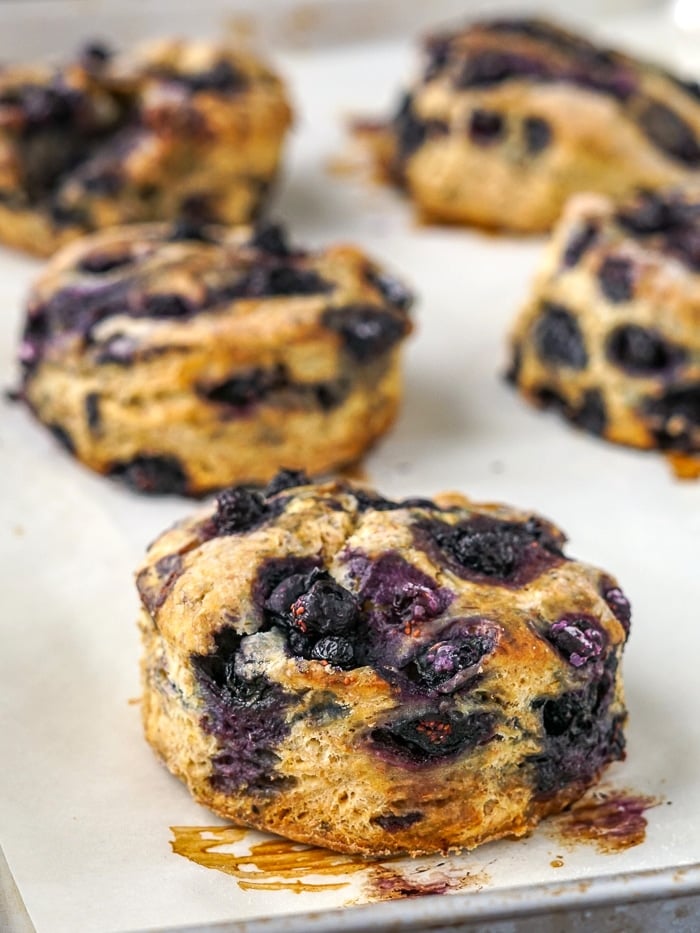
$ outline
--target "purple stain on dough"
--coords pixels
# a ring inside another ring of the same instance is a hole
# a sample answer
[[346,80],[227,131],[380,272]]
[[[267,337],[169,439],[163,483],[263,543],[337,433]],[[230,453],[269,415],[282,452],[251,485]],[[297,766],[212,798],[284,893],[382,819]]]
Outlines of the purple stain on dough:
[[566,269],[575,267],[583,256],[594,243],[598,235],[598,226],[592,223],[587,223],[572,235],[566,246],[563,257],[563,265]]
[[424,814],[419,811],[411,811],[402,815],[390,813],[375,816],[370,819],[370,823],[377,825],[386,832],[391,833],[395,833],[413,826],[424,818]]
[[236,672],[236,659],[243,637],[231,626],[225,626],[215,635],[215,648],[210,654],[192,654],[191,659],[204,705],[201,720],[201,728],[219,741],[220,751],[213,757],[210,781],[213,788],[224,793],[235,793],[243,789],[261,796],[268,796],[289,785],[291,779],[278,773],[276,769],[279,762],[275,749],[288,733],[287,711],[296,701],[295,697],[263,676],[246,679]]

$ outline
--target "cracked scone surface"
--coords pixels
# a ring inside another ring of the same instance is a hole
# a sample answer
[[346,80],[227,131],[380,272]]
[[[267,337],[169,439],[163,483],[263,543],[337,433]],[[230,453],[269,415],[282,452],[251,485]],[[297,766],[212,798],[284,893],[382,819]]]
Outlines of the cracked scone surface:
[[624,757],[624,705],[619,662],[630,624],[630,605],[612,576],[563,555],[563,533],[542,518],[500,505],[478,505],[457,494],[392,502],[365,488],[339,482],[311,486],[303,475],[281,473],[263,493],[241,486],[221,493],[216,506],[171,528],[153,543],[136,577],[141,600],[143,718],[147,740],[198,801],[239,823],[338,850],[366,854],[443,852],[529,832],[540,819],[577,799],[610,762]]
[[147,43],[131,51],[115,54],[101,44],[86,45],[75,59],[63,65],[7,66],[0,70],[0,241],[42,255],[49,255],[62,244],[91,230],[127,223],[172,219],[178,217],[228,224],[246,222],[257,215],[276,174],[291,113],[282,82],[268,67],[246,52],[207,42],[170,39]]
[[407,192],[425,218],[523,232],[547,231],[556,220],[568,196],[579,191],[595,191],[619,198],[642,186],[652,189],[700,177],[700,95],[697,84],[684,81],[652,65],[591,43],[582,37],[541,19],[482,20],[455,32],[431,36],[423,43],[423,71],[404,98],[392,122],[365,135],[383,170]]
[[65,248],[51,260],[32,290],[19,354],[23,372],[21,395],[33,412],[68,450],[91,469],[116,477],[142,492],[197,495],[238,482],[266,482],[283,466],[319,473],[355,462],[392,424],[401,398],[400,344],[410,330],[408,290],[355,247],[338,245],[312,253],[293,249],[279,226],[235,229],[180,224],[135,226],[97,233]]
[[545,254],[530,295],[515,324],[512,337],[510,379],[529,401],[553,408],[579,427],[618,443],[664,451],[679,475],[691,478],[700,475],[700,186],[658,193],[644,192],[618,206],[600,196],[580,195],[570,201]]

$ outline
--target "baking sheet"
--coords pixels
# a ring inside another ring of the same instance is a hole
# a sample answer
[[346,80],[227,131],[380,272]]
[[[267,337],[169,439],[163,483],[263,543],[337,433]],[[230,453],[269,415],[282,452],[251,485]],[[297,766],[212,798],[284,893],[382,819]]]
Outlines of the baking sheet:
[[[343,146],[342,117],[386,108],[412,60],[409,43],[396,41],[278,54],[276,60],[290,81],[300,115],[275,213],[286,220],[301,243],[354,239],[411,280],[420,296],[416,333],[407,352],[405,405],[398,425],[366,463],[371,480],[389,496],[420,495],[455,487],[478,499],[502,500],[549,515],[570,534],[569,554],[603,565],[619,576],[635,610],[624,668],[630,714],[628,760],[608,770],[605,787],[655,797],[644,844],[611,855],[584,844],[565,849],[552,821],[525,840],[496,843],[459,857],[393,866],[412,877],[462,879],[465,887],[452,897],[406,900],[343,912],[341,919],[324,911],[369,897],[363,872],[347,876],[348,886],[301,892],[240,887],[235,878],[172,854],[170,826],[208,827],[221,822],[191,801],[182,786],[165,772],[141,738],[138,704],[138,645],[132,572],[148,542],[168,524],[192,510],[191,504],[177,499],[145,500],[81,469],[17,405],[3,402],[0,441],[3,618],[0,657],[0,730],[4,763],[0,773],[0,844],[38,932],[138,930],[235,920],[252,930],[258,918],[290,916],[290,930],[371,929],[381,919],[425,928],[427,917],[447,921],[572,902],[700,889],[700,680],[696,674],[700,647],[700,484],[675,482],[661,458],[605,445],[527,407],[502,382],[504,333],[524,293],[542,246],[542,241],[499,239],[468,231],[420,228],[395,193],[326,171]],[[40,264],[2,249],[0,256],[0,382],[10,385],[22,297]],[[631,43],[660,48],[663,32],[653,17],[614,23]],[[666,53],[685,52],[692,66],[692,43],[666,44]],[[259,844],[267,838],[251,832],[236,850]]]

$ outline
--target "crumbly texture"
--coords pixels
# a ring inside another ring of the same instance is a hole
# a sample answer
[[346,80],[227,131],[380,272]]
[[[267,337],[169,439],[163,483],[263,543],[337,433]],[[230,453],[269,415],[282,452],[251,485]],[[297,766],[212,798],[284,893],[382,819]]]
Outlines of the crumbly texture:
[[680,477],[700,477],[700,187],[662,193],[642,193],[620,206],[601,196],[580,195],[570,201],[546,252],[529,297],[516,322],[512,336],[509,378],[525,397],[537,405],[552,407],[583,429],[621,444],[664,450]]
[[304,477],[286,473],[262,493],[242,486],[225,491],[212,508],[173,527],[154,542],[137,574],[143,642],[143,718],[147,740],[198,801],[238,823],[342,851],[373,855],[445,852],[530,832],[539,820],[576,800],[611,761],[624,757],[624,702],[619,665],[630,622],[630,606],[613,577],[563,555],[563,533],[542,518],[500,505],[478,505],[457,494],[395,502],[347,482],[310,485]]
[[459,31],[432,36],[424,42],[423,72],[403,98],[393,121],[383,126],[365,126],[361,134],[369,143],[383,172],[406,190],[425,219],[522,232],[545,231],[552,227],[569,195],[582,191],[600,192],[618,199],[641,187],[654,189],[700,176],[700,91],[697,84],[681,80],[658,67],[597,46],[575,34],[540,19],[503,19],[478,22]]
[[22,398],[65,447],[91,469],[117,477],[139,491],[198,495],[238,482],[267,482],[281,467],[302,468],[315,475],[356,461],[392,423],[401,397],[400,344],[411,328],[408,312],[412,297],[405,287],[353,246],[335,246],[313,254],[292,248],[279,226],[227,229],[176,224],[136,226],[100,232],[70,245],[56,255],[37,281],[29,297],[25,328],[19,355],[23,371]]
[[74,61],[62,66],[10,66],[0,70],[0,241],[39,255],[50,255],[56,248],[88,231],[121,224],[186,217],[193,220],[226,223],[245,223],[257,215],[278,169],[284,136],[292,117],[281,80],[249,53],[202,41],[162,40],[119,55],[99,43],[84,47]]

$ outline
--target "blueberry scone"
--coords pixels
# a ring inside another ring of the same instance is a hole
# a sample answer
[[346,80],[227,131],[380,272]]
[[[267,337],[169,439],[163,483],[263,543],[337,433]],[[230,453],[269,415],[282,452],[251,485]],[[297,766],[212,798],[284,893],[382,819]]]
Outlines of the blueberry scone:
[[403,99],[393,121],[366,134],[383,170],[408,192],[422,214],[429,219],[526,232],[547,230],[555,222],[567,197],[577,191],[602,192],[617,199],[642,186],[652,189],[700,177],[700,88],[654,66],[597,46],[577,35],[538,19],[503,19],[478,22],[456,32],[432,36],[424,44],[423,73]]
[[118,477],[140,491],[197,495],[238,482],[267,482],[281,466],[305,469],[315,474],[355,462],[393,422],[401,396],[400,344],[410,330],[410,291],[354,247],[340,245],[312,253],[292,248],[279,226],[226,228],[178,223],[141,225],[96,233],[64,248],[53,258],[31,291],[20,355],[24,375],[20,394],[34,413],[76,457],[96,471]]
[[171,528],[153,543],[137,575],[143,642],[143,716],[147,741],[198,800],[235,822],[337,850],[366,854],[447,852],[506,836],[523,836],[542,818],[577,799],[610,762],[624,758],[624,703],[619,663],[630,623],[630,606],[614,578],[564,555],[564,535],[545,519],[501,505],[480,505],[454,493],[396,502],[345,481],[312,486],[302,474],[285,471],[262,492],[241,485],[224,491],[212,508]]
[[700,476],[700,187],[659,193],[643,192],[619,206],[599,195],[578,195],[568,204],[545,255],[531,293],[514,327],[509,377],[526,398],[541,406],[551,406],[583,429],[621,444],[664,450],[680,476]]
[[99,43],[85,47],[76,59],[63,66],[10,66],[0,69],[0,241],[45,256],[62,244],[90,230],[131,222],[184,218],[229,223],[247,222],[257,214],[277,170],[283,139],[292,115],[280,80],[251,54],[204,42],[169,40],[146,44],[130,53],[114,54]]

